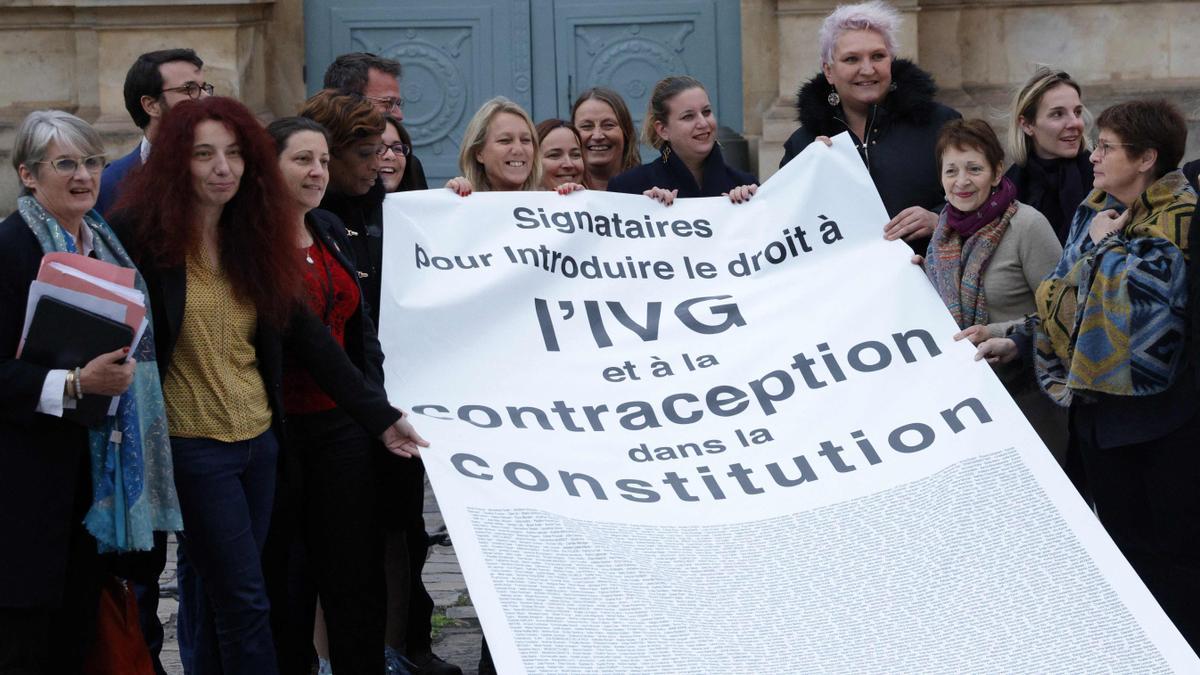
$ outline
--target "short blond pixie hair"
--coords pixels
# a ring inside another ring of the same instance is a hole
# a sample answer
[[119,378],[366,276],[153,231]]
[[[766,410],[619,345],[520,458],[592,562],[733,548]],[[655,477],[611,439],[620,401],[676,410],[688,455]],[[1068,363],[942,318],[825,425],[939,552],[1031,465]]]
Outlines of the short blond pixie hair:
[[533,142],[533,152],[530,159],[531,169],[529,176],[519,189],[523,191],[540,189],[541,175],[540,146],[535,126],[530,116],[520,105],[503,96],[497,96],[484,103],[468,123],[459,156],[459,169],[463,176],[468,179],[477,191],[490,191],[494,189],[488,181],[483,165],[476,159],[476,155],[486,143],[488,130],[493,119],[499,114],[508,113],[518,116],[523,120],[528,129]]

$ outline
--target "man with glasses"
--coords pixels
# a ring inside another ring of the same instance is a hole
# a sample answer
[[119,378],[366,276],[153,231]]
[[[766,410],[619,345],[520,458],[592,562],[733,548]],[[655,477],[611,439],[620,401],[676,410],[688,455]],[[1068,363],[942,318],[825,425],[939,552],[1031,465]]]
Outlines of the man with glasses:
[[113,162],[103,171],[96,209],[106,215],[117,200],[119,186],[127,173],[143,164],[149,154],[151,146],[163,117],[172,106],[182,101],[212,95],[215,89],[203,79],[203,62],[192,49],[169,49],[142,54],[129,69],[124,84],[125,106],[135,124],[142,130],[144,135],[140,143],[127,155]]
[[[356,93],[371,101],[380,112],[402,123],[404,101],[400,92],[401,64],[395,60],[364,52],[354,52],[338,56],[325,72],[323,83],[324,88]],[[406,173],[412,173],[417,189],[428,189],[421,161],[413,153],[407,159]]]
[[[386,488],[381,495],[384,511],[389,514],[387,538],[389,549],[387,568],[389,604],[388,654],[389,673],[400,673],[406,669],[414,675],[461,675],[463,670],[433,654],[430,634],[433,603],[422,581],[422,571],[429,545],[423,517],[424,493],[424,469],[420,460],[385,457],[383,471]],[[401,122],[403,115],[399,79],[402,67],[398,61],[363,52],[339,55],[324,73],[324,88],[361,95],[386,115]],[[376,276],[382,265],[382,223],[370,225],[362,232],[352,230],[348,221],[348,232],[353,249],[354,261],[361,275]],[[409,148],[405,171],[406,183],[417,189],[428,188],[421,163]],[[363,282],[365,292],[377,299],[378,291],[371,292],[371,283],[378,289],[379,279],[366,278]],[[403,152],[403,147],[383,146],[380,154]],[[371,317],[378,324],[378,307],[372,302]],[[382,178],[374,189],[382,194]]]

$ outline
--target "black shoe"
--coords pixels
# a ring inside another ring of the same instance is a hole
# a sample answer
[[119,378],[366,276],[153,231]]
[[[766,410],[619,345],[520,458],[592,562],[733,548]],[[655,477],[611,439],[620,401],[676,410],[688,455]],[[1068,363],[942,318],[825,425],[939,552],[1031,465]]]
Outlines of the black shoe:
[[412,665],[411,671],[412,675],[462,675],[462,669],[454,664],[448,663],[432,652],[428,652],[424,654],[409,655],[409,660]]

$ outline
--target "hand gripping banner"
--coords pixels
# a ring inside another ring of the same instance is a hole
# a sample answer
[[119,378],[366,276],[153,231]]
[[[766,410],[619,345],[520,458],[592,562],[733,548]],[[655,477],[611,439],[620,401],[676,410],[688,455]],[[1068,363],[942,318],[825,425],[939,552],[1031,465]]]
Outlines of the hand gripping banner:
[[433,444],[423,456],[496,663],[502,673],[1136,672],[1196,671],[1200,663],[1105,534],[987,365],[973,360],[974,347],[950,338],[958,330],[904,243],[883,240],[884,208],[855,150],[843,136],[831,148],[812,146],[763,185],[752,201],[737,206],[722,198],[681,200],[666,208],[645,197],[585,191],[563,196],[548,192],[478,193],[463,199],[444,189],[394,195],[385,202],[385,260],[380,328],[389,394]]

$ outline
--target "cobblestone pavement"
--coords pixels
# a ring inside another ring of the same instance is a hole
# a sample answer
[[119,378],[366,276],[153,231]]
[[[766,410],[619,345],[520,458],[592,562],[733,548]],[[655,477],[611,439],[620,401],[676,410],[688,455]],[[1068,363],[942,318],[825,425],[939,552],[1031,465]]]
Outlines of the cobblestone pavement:
[[[452,546],[434,546],[424,568],[424,580],[435,605],[434,629],[435,633],[434,651],[445,660],[460,666],[466,675],[476,675],[480,648],[481,632],[474,608],[471,606],[464,579]],[[176,588],[176,551],[173,537],[169,546],[167,566],[160,580],[162,595],[159,606],[159,616],[164,625],[165,640],[161,658],[166,671],[172,675],[183,675],[176,638],[176,622],[178,607]],[[427,482],[425,505],[426,529],[432,533],[444,525],[432,491]]]

